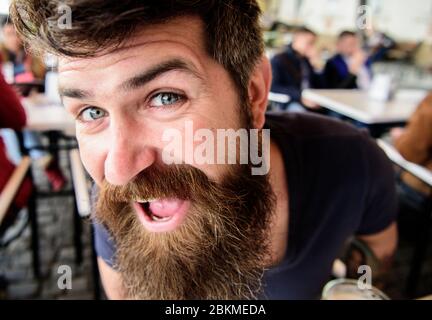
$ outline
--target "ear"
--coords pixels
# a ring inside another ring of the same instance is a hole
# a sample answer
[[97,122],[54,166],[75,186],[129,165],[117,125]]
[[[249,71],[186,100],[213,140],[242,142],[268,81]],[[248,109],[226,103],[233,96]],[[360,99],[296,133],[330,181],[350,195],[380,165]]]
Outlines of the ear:
[[267,108],[268,102],[268,95],[270,88],[272,77],[271,71],[271,67],[268,58],[265,56],[263,56],[260,61],[255,68],[251,76],[248,87],[248,91],[249,99],[251,110],[253,127],[257,129],[261,129],[264,125],[265,119],[265,113]]

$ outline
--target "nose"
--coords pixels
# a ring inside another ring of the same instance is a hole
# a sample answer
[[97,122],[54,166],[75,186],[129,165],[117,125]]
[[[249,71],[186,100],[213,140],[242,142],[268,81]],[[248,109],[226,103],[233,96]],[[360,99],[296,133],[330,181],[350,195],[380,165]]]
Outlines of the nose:
[[142,171],[152,165],[155,161],[156,157],[155,150],[148,146],[142,137],[145,137],[144,131],[145,129],[137,127],[129,123],[125,123],[121,124],[111,124],[110,129],[110,142],[104,166],[104,172],[106,181],[112,185],[121,186],[126,184]]

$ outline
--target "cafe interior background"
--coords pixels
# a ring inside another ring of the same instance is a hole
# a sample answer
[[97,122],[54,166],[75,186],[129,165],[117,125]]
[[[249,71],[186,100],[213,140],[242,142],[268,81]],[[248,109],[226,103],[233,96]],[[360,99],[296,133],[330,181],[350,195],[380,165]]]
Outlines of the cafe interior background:
[[[92,241],[91,226],[88,219],[90,212],[89,190],[91,183],[82,166],[73,133],[73,125],[60,104],[56,90],[55,60],[47,56],[44,61],[47,72],[43,81],[34,85],[34,92],[22,99],[29,121],[27,130],[38,132],[43,146],[57,159],[65,180],[60,188],[54,188],[40,164],[27,156],[28,151],[15,146],[22,146],[22,133],[2,129],[2,136],[8,136],[7,142],[15,137],[17,144],[8,145],[9,156],[18,165],[10,187],[1,192],[0,223],[4,223],[2,211],[13,196],[13,184],[19,184],[26,175],[31,177],[35,192],[25,209],[21,211],[7,229],[0,232],[0,299],[96,299],[104,297],[99,281]],[[366,124],[387,123],[388,127],[374,136],[395,164],[395,170],[409,170],[431,185],[432,181],[432,172],[401,157],[388,141],[389,131],[393,126],[401,126],[407,121],[426,92],[432,89],[432,0],[260,0],[264,12],[262,23],[267,54],[270,59],[292,41],[295,27],[306,26],[317,33],[317,58],[313,65],[318,71],[335,51],[337,36],[342,30],[351,30],[359,33],[365,47],[370,36],[368,28],[377,35],[384,36],[389,45],[384,47],[383,54],[372,63],[373,76],[381,80],[371,84],[382,88],[391,80],[391,91],[388,97],[374,96],[372,87],[366,92],[356,92],[342,100],[343,93],[334,94],[310,90],[302,92],[331,110],[344,114],[344,121],[358,121]],[[405,207],[399,214],[400,238],[393,267],[382,290],[392,299],[414,299],[432,294],[432,246],[430,242],[432,211],[420,212]],[[278,112],[285,112],[282,107],[290,98],[272,91],[269,98],[269,109]],[[344,277],[344,265],[338,260],[335,264],[333,278]],[[0,15],[8,14],[8,0],[0,0]],[[390,118],[386,120],[383,114],[388,103],[395,111],[387,114]],[[5,79],[10,71],[7,65],[2,65]],[[65,277],[70,272],[72,276],[71,288]],[[352,102],[353,106],[348,106],[350,99],[361,100]]]

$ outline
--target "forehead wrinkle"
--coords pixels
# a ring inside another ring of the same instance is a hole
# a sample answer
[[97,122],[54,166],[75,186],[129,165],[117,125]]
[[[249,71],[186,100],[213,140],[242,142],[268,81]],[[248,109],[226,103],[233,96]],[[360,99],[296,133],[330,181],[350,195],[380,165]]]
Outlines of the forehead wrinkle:
[[[166,57],[159,62],[152,63],[148,68],[150,69],[155,66],[163,62],[163,61],[176,59],[185,61],[190,68],[190,73],[193,73],[198,80],[200,80],[201,84],[205,87],[208,85],[206,80],[208,77],[208,72],[202,65],[207,62],[201,60],[193,51],[186,46],[184,46],[188,54],[177,54],[176,56]],[[64,74],[71,72],[86,72],[85,69],[90,66],[97,69],[102,69],[102,66],[95,67],[92,63],[95,58],[79,59],[72,59],[62,64],[62,66],[59,71]],[[121,56],[109,61],[104,61],[102,65],[105,64],[110,63],[109,67],[119,63],[127,61],[127,60],[141,57],[143,54],[132,52],[127,56]],[[145,43],[149,44],[151,43],[155,44],[167,41],[152,41],[150,42],[141,42],[138,44],[133,45],[127,48],[122,48],[125,50],[135,51]],[[182,71],[180,70],[172,70],[175,71]]]
[[[102,56],[98,56],[96,57],[80,58],[76,58],[68,59],[70,58],[65,58],[64,63],[60,63],[59,68],[59,72],[64,72],[75,71],[79,72],[84,70],[85,69],[90,65],[92,65],[96,59],[101,58],[105,58]],[[107,61],[107,65],[109,62],[109,66],[113,66],[121,62],[125,61],[129,59],[135,58],[139,56],[139,54],[133,54],[135,55],[130,55],[126,57],[119,57],[115,59],[112,61]]]
[[[204,70],[203,65],[195,51],[186,44],[182,42],[173,41],[167,38],[168,39],[156,40],[148,40],[124,45],[114,50],[107,50],[101,53],[96,56],[83,58],[78,58],[60,57],[59,72],[75,71],[79,71],[95,63],[96,59],[101,59],[97,66],[102,67],[113,66],[117,64],[143,55],[142,50],[152,45],[173,44],[177,46],[181,46],[187,52],[189,60],[193,60],[194,64],[198,66],[201,71]],[[206,50],[201,51],[205,57],[211,59]],[[131,51],[128,55],[127,51]]]

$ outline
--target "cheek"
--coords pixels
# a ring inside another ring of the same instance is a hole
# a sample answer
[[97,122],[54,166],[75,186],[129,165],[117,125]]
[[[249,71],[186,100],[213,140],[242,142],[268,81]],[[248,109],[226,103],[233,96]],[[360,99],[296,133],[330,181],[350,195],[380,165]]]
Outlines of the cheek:
[[[200,170],[212,179],[218,182],[227,174],[232,165],[223,163],[221,164],[217,164],[217,154],[218,150],[217,129],[228,129],[232,128],[236,129],[238,125],[233,120],[233,124],[228,121],[218,121],[215,116],[211,119],[204,117],[196,117],[187,119],[188,123],[186,124],[182,122],[173,127],[180,133],[181,140],[181,144],[178,145],[177,154],[181,154],[181,163],[186,163]],[[209,128],[213,137],[213,144],[209,144],[213,154],[209,157],[214,160],[213,162],[197,163],[195,151],[207,141],[205,138],[201,139],[196,134],[201,129],[206,129],[207,133]],[[165,144],[168,142],[162,142]]]
[[77,136],[78,140],[81,159],[85,168],[94,181],[98,184],[101,184],[104,176],[104,160],[106,156],[106,146],[103,145],[103,141],[98,141],[95,139],[90,139],[87,137],[85,138]]
[[212,165],[193,165],[198,169],[199,169],[203,172],[210,178],[218,183],[222,183],[222,178],[226,176],[226,175],[231,172],[231,166],[233,165],[223,164],[214,164]]

